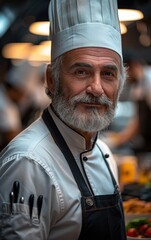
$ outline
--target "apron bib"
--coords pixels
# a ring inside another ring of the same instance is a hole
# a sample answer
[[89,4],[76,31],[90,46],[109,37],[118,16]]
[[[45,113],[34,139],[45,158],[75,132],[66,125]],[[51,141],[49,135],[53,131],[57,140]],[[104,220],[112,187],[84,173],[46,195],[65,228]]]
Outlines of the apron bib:
[[46,108],[43,113],[42,117],[52,136],[55,142],[60,149],[64,156],[71,170],[79,189],[81,193],[82,220],[82,227],[80,235],[78,240],[93,240],[91,239],[100,240],[126,240],[125,224],[122,203],[117,184],[113,175],[110,169],[109,165],[104,156],[100,148],[101,152],[108,169],[111,175],[112,181],[115,189],[114,194],[108,195],[99,195],[95,196],[92,190],[90,191],[82,175],[78,166],[77,165],[73,155],[70,150],[56,125],[48,111]]

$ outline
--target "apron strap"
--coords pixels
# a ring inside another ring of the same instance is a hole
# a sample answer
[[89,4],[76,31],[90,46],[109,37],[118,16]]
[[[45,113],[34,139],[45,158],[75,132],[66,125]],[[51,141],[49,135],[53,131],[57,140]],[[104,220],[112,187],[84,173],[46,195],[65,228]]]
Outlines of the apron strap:
[[105,162],[107,166],[111,176],[114,187],[114,191],[115,195],[117,193],[119,193],[119,187],[116,181],[110,168],[109,164],[105,158]]
[[77,184],[82,195],[83,196],[91,196],[93,195],[89,190],[82,175],[78,166],[77,165],[73,155],[64,139],[56,125],[53,119],[49,113],[48,109],[45,109],[42,115],[42,118],[49,130],[55,142],[60,149],[64,156],[67,161],[70,168]]

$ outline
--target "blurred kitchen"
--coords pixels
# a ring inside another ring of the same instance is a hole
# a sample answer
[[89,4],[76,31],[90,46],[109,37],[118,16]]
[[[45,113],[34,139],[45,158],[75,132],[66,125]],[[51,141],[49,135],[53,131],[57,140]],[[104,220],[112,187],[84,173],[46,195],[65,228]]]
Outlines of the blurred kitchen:
[[[118,0],[119,16],[121,23],[124,62],[128,69],[129,75],[126,82],[118,104],[115,117],[110,127],[104,132],[102,137],[110,147],[118,164],[119,170],[119,179],[121,186],[123,198],[128,206],[125,207],[127,213],[141,214],[143,210],[144,212],[151,215],[151,129],[150,125],[151,121],[151,0]],[[48,8],[49,0],[0,0],[0,150],[17,134],[38,117],[41,112],[50,102],[45,92],[45,70],[46,64],[50,62],[51,43],[49,40]],[[137,203],[142,205],[134,210]],[[134,204],[128,201],[134,199]],[[142,208],[147,203],[149,207]]]

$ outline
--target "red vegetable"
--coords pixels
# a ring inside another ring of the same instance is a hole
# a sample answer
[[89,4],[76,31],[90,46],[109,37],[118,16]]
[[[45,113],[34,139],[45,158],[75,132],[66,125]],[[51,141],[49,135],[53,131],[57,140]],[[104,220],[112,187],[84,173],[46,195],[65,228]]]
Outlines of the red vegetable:
[[126,232],[127,236],[137,238],[135,239],[140,238],[147,238],[151,239],[151,218],[135,218],[133,219],[128,223],[126,227],[127,231]]
[[148,224],[144,224],[139,227],[139,232],[142,234],[144,234],[147,228],[148,229],[149,228]]
[[145,237],[151,237],[151,227],[148,227],[145,232]]
[[138,236],[138,232],[136,228],[129,228],[127,231],[127,236],[136,237]]

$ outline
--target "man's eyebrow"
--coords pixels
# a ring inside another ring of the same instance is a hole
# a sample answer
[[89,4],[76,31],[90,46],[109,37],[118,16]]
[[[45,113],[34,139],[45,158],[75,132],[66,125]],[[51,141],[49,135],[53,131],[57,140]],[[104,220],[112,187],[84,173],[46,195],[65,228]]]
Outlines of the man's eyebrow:
[[[69,70],[71,70],[77,67],[81,67],[92,68],[94,67],[90,64],[81,62],[78,62],[74,63],[74,64],[70,66]],[[116,65],[112,64],[107,64],[105,65],[100,68],[105,69],[111,70],[117,72],[118,71],[118,67]]]
[[75,63],[72,65],[71,65],[69,69],[71,70],[77,67],[83,67],[92,68],[92,66],[90,64],[81,62],[77,62]]
[[103,69],[107,69],[112,70],[117,72],[118,71],[118,67],[115,65],[107,64],[109,65],[105,65],[104,64]]

